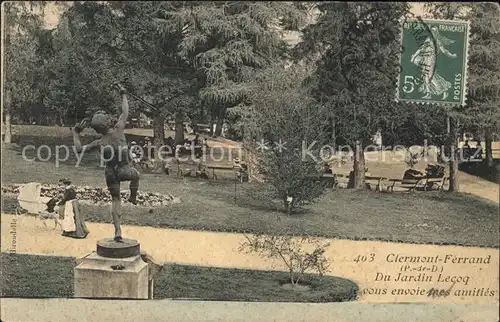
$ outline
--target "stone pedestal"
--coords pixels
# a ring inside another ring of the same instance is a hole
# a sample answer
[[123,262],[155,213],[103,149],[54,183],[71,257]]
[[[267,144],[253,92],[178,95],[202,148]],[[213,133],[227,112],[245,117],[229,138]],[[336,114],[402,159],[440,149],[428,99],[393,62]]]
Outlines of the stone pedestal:
[[81,263],[74,268],[74,296],[81,298],[109,298],[132,299],[148,299],[149,295],[149,273],[148,264],[141,259],[139,243],[135,240],[123,239],[123,243],[118,243],[111,239],[107,239],[97,242],[97,251],[85,257]]

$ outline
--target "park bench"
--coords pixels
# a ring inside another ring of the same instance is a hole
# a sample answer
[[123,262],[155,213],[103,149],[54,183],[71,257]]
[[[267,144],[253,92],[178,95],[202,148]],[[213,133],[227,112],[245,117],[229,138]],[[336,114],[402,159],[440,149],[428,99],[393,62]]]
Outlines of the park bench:
[[331,180],[333,186],[331,187],[335,188],[339,186],[339,179],[341,179],[346,182],[344,182],[344,184],[347,188],[347,181],[349,180],[349,174],[330,173],[326,173],[322,175],[322,178],[325,178],[323,179],[329,181]]
[[387,191],[394,191],[394,188],[397,184],[401,188],[407,189],[409,191],[420,190],[427,191],[432,190],[436,185],[438,190],[442,190],[447,179],[449,178],[444,175],[444,167],[440,165],[435,165],[429,164],[426,169],[426,175],[417,175],[407,176],[407,172],[416,171],[414,172],[418,173],[418,171],[410,169],[405,172],[402,179],[389,179],[389,181],[393,183],[387,187]]
[[[327,177],[333,176],[333,184],[335,188],[339,186],[339,179],[343,179],[344,181],[348,181],[349,179],[349,174],[340,174],[334,173],[332,174],[327,174],[326,173]],[[345,186],[347,187],[347,182],[344,182]]]
[[386,177],[374,176],[369,175],[365,175],[365,181],[367,185],[367,186],[371,191],[371,188],[374,184],[375,186],[375,190],[380,191],[380,192],[384,190],[382,189],[387,185],[386,182],[388,180]]
[[[335,188],[339,186],[339,179],[346,179],[343,181],[348,181],[349,177],[349,174],[328,173],[324,173],[320,178],[330,184],[332,188]],[[347,187],[347,182],[345,184]]]
[[432,190],[436,186],[438,190],[443,190],[444,185],[448,177],[445,176],[445,167],[441,165],[437,164],[428,164],[426,169],[426,173],[424,187],[424,191]]
[[433,190],[433,189],[435,186],[437,190],[444,190],[444,186],[447,180],[449,180],[449,177],[444,176],[440,178],[426,177],[424,186],[424,190],[429,191],[429,190]]
[[200,177],[204,179],[208,179],[208,175],[205,172],[207,168],[201,160],[199,159],[190,160],[182,163],[184,165],[189,165],[192,167],[186,168],[181,168],[181,164],[180,159],[178,158],[172,158],[170,162],[170,163],[168,163],[167,163],[169,168],[171,163],[174,162],[177,164],[177,174],[178,176],[187,177],[191,177],[194,171],[195,177]]
[[387,187],[387,191],[393,192],[395,187],[397,183],[399,183],[399,187],[407,189],[409,191],[419,190],[428,191],[433,190],[434,186],[438,190],[443,190],[446,182],[450,178],[446,177],[436,178],[426,176],[416,179],[389,179],[389,182],[393,183]]
[[389,183],[393,183],[388,185],[386,190],[389,191],[393,192],[395,187],[397,186],[401,188],[407,189],[409,191],[414,191],[421,182],[423,178],[413,179],[408,178],[406,179],[388,179]]
[[217,180],[217,175],[215,172],[215,170],[221,170],[230,171],[234,170],[234,171],[238,170],[239,166],[233,165],[207,165],[206,168],[210,170],[212,170],[212,178],[213,180]]

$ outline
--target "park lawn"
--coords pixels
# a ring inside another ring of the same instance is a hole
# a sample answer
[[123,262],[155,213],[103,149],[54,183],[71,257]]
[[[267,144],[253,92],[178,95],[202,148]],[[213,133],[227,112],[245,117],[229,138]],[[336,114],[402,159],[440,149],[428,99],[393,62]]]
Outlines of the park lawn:
[[[356,299],[359,288],[355,283],[349,280],[337,277],[310,275],[305,276],[304,283],[310,287],[309,291],[296,291],[285,289],[280,286],[288,282],[288,274],[283,272],[247,270],[166,264],[163,269],[155,278],[154,299],[187,299],[237,301],[288,302],[332,302],[351,301]],[[65,257],[1,253],[0,258],[1,267],[0,284],[1,297],[37,297],[64,298],[73,297],[73,269],[76,264],[75,259],[70,257]]]
[[[182,204],[153,208],[123,206],[122,211],[123,224],[198,230],[234,232],[272,233],[277,222],[294,235],[310,235],[335,238],[380,240],[415,243],[433,243],[499,247],[498,219],[498,205],[470,195],[441,192],[383,193],[345,189],[328,190],[318,202],[294,215],[289,216],[277,211],[281,204],[269,202],[266,196],[267,185],[252,183],[237,184],[235,193],[235,184],[230,175],[219,175],[221,180],[199,180],[192,178],[184,180],[175,175],[153,174],[143,174],[140,190],[170,194],[181,198]],[[98,158],[89,154],[81,167],[74,167],[75,162],[70,160],[56,167],[54,161],[44,162],[32,162],[23,160],[20,154],[20,147],[4,148],[2,152],[3,175],[2,184],[32,182],[55,183],[62,177],[72,178],[75,185],[105,186],[103,172],[98,166]],[[111,223],[108,206],[82,205],[87,221]],[[16,203],[13,197],[4,197],[4,212],[12,212]]]

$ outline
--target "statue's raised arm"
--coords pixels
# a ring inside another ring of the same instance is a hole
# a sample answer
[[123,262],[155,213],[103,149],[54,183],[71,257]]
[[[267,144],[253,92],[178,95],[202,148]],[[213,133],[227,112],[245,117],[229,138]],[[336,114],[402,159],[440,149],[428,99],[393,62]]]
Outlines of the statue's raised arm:
[[73,135],[73,140],[75,149],[77,152],[86,151],[90,151],[100,147],[101,143],[101,139],[97,139],[86,145],[82,145],[80,139],[80,134],[87,125],[88,123],[88,119],[84,119],[79,123],[74,126],[71,130]]
[[128,100],[125,88],[121,85],[117,84],[118,89],[122,97],[121,109],[121,113],[117,123],[115,127],[123,130],[125,127],[128,117],[129,113],[129,109]]

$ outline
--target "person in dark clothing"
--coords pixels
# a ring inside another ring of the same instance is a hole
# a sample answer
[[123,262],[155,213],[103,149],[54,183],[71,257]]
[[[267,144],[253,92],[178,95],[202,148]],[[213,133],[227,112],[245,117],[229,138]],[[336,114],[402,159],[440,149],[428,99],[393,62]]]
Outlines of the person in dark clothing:
[[478,140],[476,145],[475,152],[474,151],[473,159],[482,160],[483,157],[481,141],[479,140]]
[[461,149],[461,153],[463,158],[468,161],[473,156],[473,152],[471,152],[471,148],[467,139]]
[[61,179],[60,182],[61,183],[65,186],[64,195],[63,193],[63,198],[59,201],[57,205],[60,206],[64,206],[66,202],[72,200],[76,199],[76,192],[71,185],[71,181],[68,179]]
[[62,199],[58,202],[59,210],[59,217],[62,221],[63,232],[62,236],[81,239],[86,238],[89,232],[83,219],[80,206],[77,199],[77,193],[71,184],[71,180],[66,178],[59,181],[64,187],[64,191]]
[[200,141],[198,133],[195,137],[195,139],[193,141],[194,146],[198,146],[200,145]]
[[170,155],[174,155],[175,149],[175,140],[171,137],[173,136],[168,136],[170,137],[166,138],[165,143],[170,149],[169,153]]

